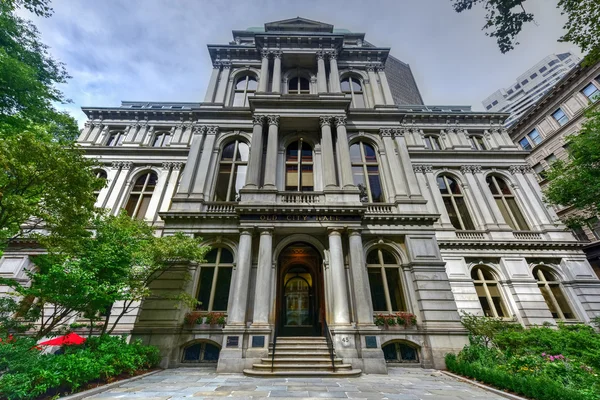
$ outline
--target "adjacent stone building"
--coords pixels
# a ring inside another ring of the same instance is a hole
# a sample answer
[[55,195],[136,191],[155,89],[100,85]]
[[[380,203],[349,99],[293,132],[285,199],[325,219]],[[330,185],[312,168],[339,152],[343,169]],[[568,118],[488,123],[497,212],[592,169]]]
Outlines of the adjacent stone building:
[[[231,44],[207,46],[214,65],[203,103],[150,103],[124,102],[118,107],[83,107],[89,119],[78,141],[90,157],[99,159],[98,174],[108,182],[98,195],[98,206],[149,221],[162,236],[180,232],[200,238],[213,248],[202,265],[182,265],[162,277],[154,286],[154,295],[124,320],[133,336],[160,347],[164,366],[172,367],[197,362],[217,362],[218,371],[264,373],[270,343],[299,364],[311,349],[301,337],[313,337],[316,348],[331,349],[353,372],[386,373],[386,363],[410,362],[441,369],[446,352],[460,350],[468,340],[460,322],[460,311],[515,319],[527,326],[558,321],[586,322],[600,313],[600,285],[578,243],[544,203],[536,177],[526,160],[529,154],[515,145],[502,125],[507,114],[471,111],[469,107],[401,105],[395,99],[421,99],[413,82],[404,82],[412,93],[394,95],[388,83],[386,63],[391,49],[364,45],[364,34],[335,30],[332,25],[298,18],[264,24],[264,29],[234,30]],[[1,274],[17,274],[28,263],[26,247],[7,252],[0,267]],[[416,315],[416,326],[376,327],[373,315],[392,315],[401,311]],[[185,324],[186,313],[225,312],[226,325]],[[184,290],[200,300],[199,310],[190,310],[163,296]],[[324,367],[305,361],[304,367],[312,373]]]

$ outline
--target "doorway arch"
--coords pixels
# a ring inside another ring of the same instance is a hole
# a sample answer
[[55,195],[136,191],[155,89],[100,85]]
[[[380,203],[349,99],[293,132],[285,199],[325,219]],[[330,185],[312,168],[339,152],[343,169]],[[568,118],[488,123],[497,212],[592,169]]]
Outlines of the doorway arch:
[[294,242],[287,245],[278,255],[277,293],[276,300],[276,323],[279,336],[320,336],[322,332],[322,323],[325,317],[324,302],[324,285],[321,254],[312,245],[305,242]]

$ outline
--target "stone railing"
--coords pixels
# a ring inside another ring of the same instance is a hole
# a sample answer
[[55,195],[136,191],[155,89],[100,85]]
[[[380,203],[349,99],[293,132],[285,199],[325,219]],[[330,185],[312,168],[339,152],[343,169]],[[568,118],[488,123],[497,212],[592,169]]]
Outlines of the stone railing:
[[315,204],[322,203],[324,199],[322,194],[311,192],[283,192],[278,195],[278,203],[291,204]]
[[366,213],[369,214],[392,214],[395,212],[395,208],[393,205],[379,204],[368,204],[367,206]]
[[536,232],[522,231],[514,231],[513,234],[515,239],[522,240],[542,240],[542,236],[541,234]]
[[210,202],[205,204],[205,213],[216,213],[220,214],[231,213],[235,213],[235,205],[238,203],[232,202]]
[[456,235],[457,239],[470,240],[484,240],[485,236],[484,232],[474,231],[456,231]]

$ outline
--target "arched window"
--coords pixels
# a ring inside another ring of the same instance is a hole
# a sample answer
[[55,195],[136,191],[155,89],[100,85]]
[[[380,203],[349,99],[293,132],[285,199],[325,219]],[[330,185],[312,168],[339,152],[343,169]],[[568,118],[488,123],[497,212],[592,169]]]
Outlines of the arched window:
[[171,143],[172,136],[170,132],[158,132],[154,137],[152,144],[152,147],[160,147],[167,146]]
[[[94,174],[97,179],[102,179],[104,182],[104,186],[102,187],[106,186],[107,174],[105,170],[101,169],[96,169],[98,170],[93,171]],[[94,195],[97,200],[101,190],[101,189],[94,191]]]
[[440,140],[438,136],[436,135],[425,135],[424,138],[424,142],[426,149],[433,150],[442,150],[443,148]]
[[300,138],[299,140],[289,144],[286,150],[286,163],[285,186],[285,190],[296,191],[314,191],[313,152],[311,146]]
[[473,135],[469,136],[469,139],[472,149],[477,150],[487,150],[487,146],[486,145],[483,137],[478,135]]
[[472,269],[471,274],[480,303],[485,316],[492,317],[507,317],[508,313],[502,298],[497,280],[489,269],[485,267],[477,266]]
[[369,252],[367,256],[367,266],[371,295],[374,311],[379,312],[386,312],[390,313],[400,311],[407,311],[402,288],[401,268],[396,259],[391,253],[386,250],[378,248]]
[[511,226],[512,229],[517,230],[528,230],[529,228],[518,206],[514,195],[511,191],[509,187],[503,179],[494,175],[490,175],[486,179],[489,188],[507,224]]
[[256,78],[250,75],[248,75],[238,78],[234,90],[233,102],[233,106],[242,107],[249,107],[249,97],[253,96],[256,91],[258,86]]
[[208,342],[202,341],[203,342],[198,342],[186,347],[184,350],[182,362],[187,363],[196,363],[200,362],[209,363],[216,363],[218,360],[220,352],[220,348],[213,344]]
[[341,88],[342,92],[346,94],[350,94],[352,99],[351,108],[366,108],[363,92],[362,86],[359,80],[355,77],[350,77],[345,78],[341,80]]
[[303,77],[297,76],[289,80],[288,87],[288,94],[310,94],[310,85],[309,80]]
[[239,191],[245,183],[249,151],[249,146],[244,142],[237,140],[228,144],[223,148],[220,161],[215,193],[215,201],[237,201]]
[[361,201],[368,202],[384,202],[385,200],[379,173],[379,165],[376,152],[372,146],[363,142],[359,142],[350,145],[350,154],[352,166],[352,171],[354,183],[361,191]]
[[116,131],[118,132],[111,132],[107,140],[106,145],[107,146],[116,146],[121,145],[125,138],[125,133],[121,131]]
[[388,344],[382,347],[382,348],[386,362],[391,363],[419,363],[418,349],[415,347],[404,342],[400,342],[396,341]]
[[561,288],[559,279],[548,269],[541,266],[538,266],[533,269],[533,274],[538,283],[539,288],[550,311],[554,319],[575,319],[567,300]]
[[460,186],[453,178],[445,175],[440,175],[437,179],[438,186],[440,190],[447,213],[453,226],[458,230],[474,230],[475,228],[469,213],[464,196],[461,191]]
[[139,176],[136,180],[131,191],[126,207],[127,214],[133,218],[144,219],[154,190],[158,179],[156,173],[150,171]]
[[213,248],[205,257],[205,263],[201,264],[200,268],[197,298],[200,303],[197,309],[210,312],[216,311],[226,312],[227,310],[233,266],[233,255],[230,250],[223,248]]

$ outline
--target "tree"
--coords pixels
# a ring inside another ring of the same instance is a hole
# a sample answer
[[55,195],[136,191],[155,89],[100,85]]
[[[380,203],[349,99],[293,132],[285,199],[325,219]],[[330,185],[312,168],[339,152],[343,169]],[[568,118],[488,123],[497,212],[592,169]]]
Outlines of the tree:
[[545,190],[546,200],[555,206],[573,207],[581,212],[566,221],[568,226],[573,227],[582,225],[583,218],[590,215],[596,215],[600,213],[600,110],[590,110],[586,115],[587,120],[583,125],[578,135],[568,137],[566,142],[568,146],[568,161],[557,160],[547,174],[547,178],[550,182]]
[[[506,53],[519,44],[516,39],[525,24],[534,21],[534,15],[526,10],[524,6],[525,0],[451,0],[456,13],[472,9],[476,5],[483,4],[486,11],[484,30],[488,31],[485,35],[496,38],[501,53]],[[590,65],[600,60],[600,2],[596,0],[558,0],[557,6],[563,15],[567,15],[567,21],[563,28],[567,32],[558,40],[562,42],[572,42],[581,48],[582,52],[587,53],[583,63]]]

